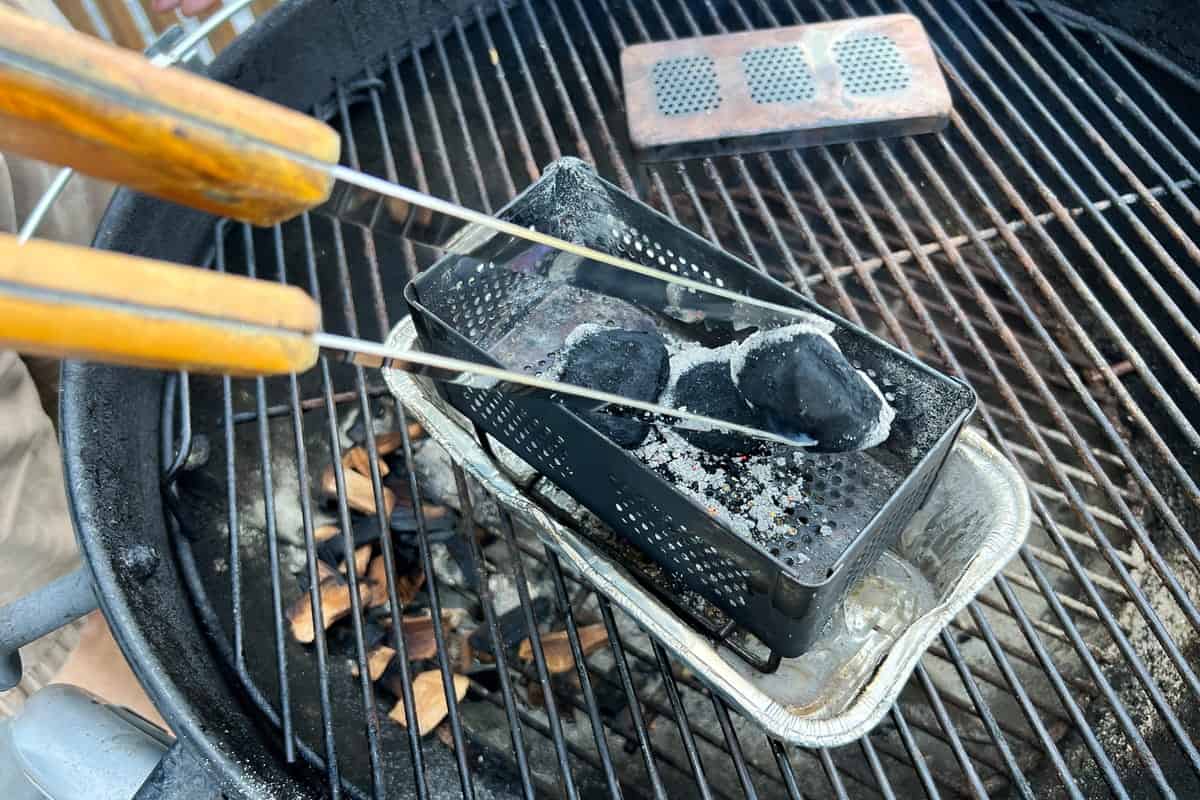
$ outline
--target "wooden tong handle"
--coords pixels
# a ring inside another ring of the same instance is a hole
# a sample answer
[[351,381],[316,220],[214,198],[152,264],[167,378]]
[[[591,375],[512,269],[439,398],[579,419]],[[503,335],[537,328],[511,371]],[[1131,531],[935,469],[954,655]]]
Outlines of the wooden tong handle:
[[340,150],[340,136],[328,126],[302,114],[179,69],[157,68],[139,54],[114,47],[91,37],[37,21],[0,5],[0,150],[62,165],[205,211],[261,225],[283,221],[326,200],[333,183],[326,171],[291,160],[286,150],[326,164],[336,164]]
[[319,350],[309,335],[320,326],[320,308],[299,288],[87,248],[36,241],[20,245],[14,237],[0,234],[0,347],[36,354],[110,362],[124,365],[246,375],[302,372],[314,364]]

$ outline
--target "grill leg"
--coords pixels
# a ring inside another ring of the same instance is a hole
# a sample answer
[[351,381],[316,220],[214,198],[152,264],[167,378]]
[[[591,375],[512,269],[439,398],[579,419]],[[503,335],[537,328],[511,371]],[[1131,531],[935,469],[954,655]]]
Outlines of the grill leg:
[[56,580],[36,591],[0,608],[0,692],[15,688],[21,679],[22,667],[19,648],[51,632],[96,609],[97,605],[91,577],[86,567],[82,566],[75,571]]

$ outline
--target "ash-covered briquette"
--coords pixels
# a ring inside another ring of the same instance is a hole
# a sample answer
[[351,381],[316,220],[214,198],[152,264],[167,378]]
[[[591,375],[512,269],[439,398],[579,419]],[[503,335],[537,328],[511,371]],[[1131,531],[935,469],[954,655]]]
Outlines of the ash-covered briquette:
[[[668,355],[664,339],[656,332],[620,330],[589,324],[578,327],[568,338],[557,380],[644,401],[655,402],[666,386],[669,371]],[[649,430],[648,424],[619,410],[585,411],[587,421],[621,447],[632,448],[641,444]]]
[[770,429],[783,435],[807,435],[816,440],[813,452],[844,452],[874,447],[887,439],[895,412],[869,378],[850,364],[831,337],[806,325],[794,325],[753,334],[739,345],[731,363],[731,377],[744,398],[761,413]]
[[[675,381],[673,395],[686,405],[688,411],[705,416],[750,427],[758,427],[760,423],[754,409],[745,401],[732,380],[729,361],[724,358],[694,364],[684,369]],[[681,426],[676,431],[690,443],[710,453],[725,455],[748,453],[759,449],[761,443],[731,431],[718,429],[706,430],[690,430]]]

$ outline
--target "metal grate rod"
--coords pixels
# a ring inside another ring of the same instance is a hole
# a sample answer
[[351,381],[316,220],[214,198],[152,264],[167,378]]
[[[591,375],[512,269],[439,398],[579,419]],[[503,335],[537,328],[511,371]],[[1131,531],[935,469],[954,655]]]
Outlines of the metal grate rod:
[[[1086,509],[1070,482],[1063,476],[1056,476],[1056,480],[1064,489],[1095,535],[1103,554],[1119,577],[1129,588],[1131,596],[1170,658],[1194,692],[1198,691],[1195,675],[1164,628],[1138,586],[1114,554],[1111,545]],[[1109,497],[1122,512],[1122,516],[1170,590],[1176,601],[1192,623],[1200,629],[1200,617],[1168,566],[1164,562],[1142,526],[1116,494],[1109,491]],[[1090,455],[1086,444],[1072,425],[1064,417],[1059,423],[1076,444],[1076,449],[1088,464],[1094,475],[1107,487],[1112,482]],[[1014,345],[1010,344],[1009,349],[1024,360],[1027,376],[1047,399],[1048,406],[1053,402],[1053,397],[1041,379],[1038,371]],[[1030,323],[1052,348],[1053,341],[1032,311],[1027,311]],[[1077,389],[1085,401],[1094,406],[1094,402],[1081,383]],[[1114,441],[1121,445],[1119,436],[1108,426],[1107,430]],[[1078,380],[1073,371],[1063,366],[1064,373]],[[1099,419],[1104,419],[1097,407],[1094,412]],[[1020,297],[1019,293],[1012,290],[1015,299]],[[953,68],[946,63],[947,70],[953,73]],[[993,310],[989,308],[989,315],[996,316]],[[987,299],[981,292],[981,303]]]
[[[294,437],[299,499],[302,517],[307,576],[314,634],[314,650],[316,663],[326,772],[332,800],[337,800],[341,794],[341,780],[334,733],[327,644],[319,584],[312,506],[311,483],[308,470],[307,448],[304,439],[303,420],[298,377],[292,372],[289,376],[289,397]],[[273,235],[277,270],[280,283],[287,284],[287,270],[281,226],[275,225]],[[306,214],[302,219],[305,242],[310,244],[312,239],[310,221]]]

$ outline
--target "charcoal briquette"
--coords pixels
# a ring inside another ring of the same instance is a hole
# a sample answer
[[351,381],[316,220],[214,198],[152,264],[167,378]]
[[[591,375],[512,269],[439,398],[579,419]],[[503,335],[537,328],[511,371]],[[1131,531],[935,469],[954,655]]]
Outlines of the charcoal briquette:
[[[677,379],[673,392],[676,405],[685,407],[689,412],[750,427],[760,426],[755,411],[741,396],[731,377],[729,360],[717,359],[694,364],[684,369]],[[722,429],[696,430],[678,427],[677,432],[690,443],[711,453],[724,455],[751,452],[759,446],[757,442],[739,434]]]
[[844,452],[872,447],[887,439],[894,412],[868,377],[852,366],[829,336],[802,324],[753,334],[740,344],[731,364],[731,375],[741,394],[762,416],[769,429],[785,436],[808,436],[817,441],[812,452]]
[[[577,329],[568,339],[568,347],[558,380],[643,401],[655,401],[664,389],[668,376],[669,361],[664,339],[657,332],[617,330],[587,324]],[[588,411],[583,414],[590,424],[621,447],[632,448],[641,444],[650,429],[647,424],[614,408],[617,413],[605,411]]]

